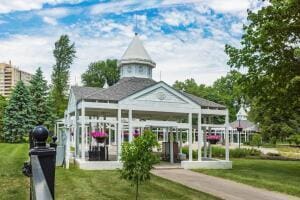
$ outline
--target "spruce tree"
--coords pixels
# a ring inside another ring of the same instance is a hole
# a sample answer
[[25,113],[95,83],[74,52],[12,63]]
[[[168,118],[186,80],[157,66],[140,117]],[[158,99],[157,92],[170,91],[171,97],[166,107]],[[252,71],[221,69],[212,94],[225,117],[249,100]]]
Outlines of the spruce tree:
[[33,128],[32,104],[32,100],[28,90],[22,81],[19,81],[15,87],[13,91],[7,106],[5,110],[5,114],[3,124],[4,122],[4,133],[3,137],[5,141],[10,142],[21,142],[24,140],[24,136],[28,135],[29,131]]
[[32,78],[30,82],[29,91],[32,98],[32,103],[33,119],[34,125],[42,124],[47,126],[49,128],[53,125],[50,123],[54,120],[52,118],[54,114],[50,113],[53,112],[52,106],[50,105],[48,88],[47,83],[48,82],[44,79],[42,69],[38,68]]

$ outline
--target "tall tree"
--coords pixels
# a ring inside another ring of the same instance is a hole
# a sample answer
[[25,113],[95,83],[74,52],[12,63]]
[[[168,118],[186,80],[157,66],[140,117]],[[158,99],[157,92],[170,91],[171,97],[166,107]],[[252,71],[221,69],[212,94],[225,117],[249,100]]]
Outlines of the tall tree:
[[86,72],[82,74],[81,79],[82,77],[82,81],[85,86],[94,87],[101,87],[101,89],[104,85],[106,81],[109,86],[110,86],[116,83],[119,79],[119,70],[117,66],[117,60],[112,60],[108,59],[105,61],[98,61],[90,64]]
[[260,127],[266,137],[275,136],[279,138],[284,138],[293,133],[299,132],[300,116],[300,99],[299,95],[300,87],[300,60],[298,55],[300,40],[300,4],[299,0],[270,0],[269,5],[256,12],[248,11],[248,23],[244,27],[245,32],[242,38],[240,49],[234,47],[227,44],[225,50],[229,57],[229,65],[234,68],[246,67],[248,71],[243,80],[244,90],[245,93],[251,101],[252,114],[256,122],[260,122]]
[[233,70],[229,72],[226,76],[220,78],[215,81],[212,86],[207,86],[203,84],[197,84],[194,79],[188,79],[183,82],[177,81],[175,82],[174,87],[185,92],[204,98],[211,101],[225,105],[229,109],[229,113],[230,121],[234,121],[236,118],[236,114],[241,104],[241,103],[245,103],[245,99],[246,99],[243,95],[241,91],[241,87],[240,82],[242,75],[238,72]]
[[56,62],[54,66],[53,65],[52,80],[52,84],[51,93],[54,103],[54,108],[55,112],[58,117],[62,117],[66,108],[67,102],[67,94],[69,86],[68,85],[69,81],[70,67],[74,60],[76,51],[75,48],[75,44],[71,42],[68,36],[63,34],[55,44],[55,48],[53,52]]
[[42,69],[38,68],[30,81],[29,91],[32,98],[32,102],[33,120],[35,124],[35,125],[42,124],[46,125],[49,129],[51,125],[52,127],[53,120],[52,105],[50,105],[49,96],[49,89],[47,85],[47,81],[44,79]]
[[19,81],[15,87],[13,91],[7,106],[5,110],[4,123],[4,132],[3,137],[5,141],[10,142],[21,142],[33,127],[32,104],[32,100],[28,90],[22,81]]
[[[7,101],[5,97],[1,95],[0,96],[0,133],[2,136],[3,132],[3,120],[5,108],[7,104]],[[0,136],[0,140],[1,142],[1,138]]]

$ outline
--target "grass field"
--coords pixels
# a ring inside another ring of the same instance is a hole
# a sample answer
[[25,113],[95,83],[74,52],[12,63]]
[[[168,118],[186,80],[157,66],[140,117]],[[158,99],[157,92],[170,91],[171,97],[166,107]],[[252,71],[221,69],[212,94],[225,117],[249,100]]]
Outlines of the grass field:
[[268,160],[244,159],[233,159],[233,169],[229,170],[194,170],[200,172],[207,174],[233,180],[239,182],[251,185],[257,187],[265,188],[271,190],[289,194],[294,195],[300,197],[300,186],[299,188],[300,180],[300,161],[290,161]]
[[[57,168],[56,173],[56,199],[77,199],[75,200],[87,199],[91,200],[96,199],[119,199],[126,200],[135,198],[134,188],[127,182],[119,179],[119,171],[86,171],[80,170],[72,166],[70,170],[66,170],[62,168]],[[24,144],[0,144],[0,199],[11,200],[19,200],[28,199],[29,183],[29,179],[22,174],[21,169],[24,161],[27,160],[28,150],[28,145]],[[153,176],[150,182],[141,186],[140,191],[140,199],[149,199],[153,200],[158,199],[204,199],[211,200],[216,198],[206,194],[196,191],[175,183],[157,177]]]

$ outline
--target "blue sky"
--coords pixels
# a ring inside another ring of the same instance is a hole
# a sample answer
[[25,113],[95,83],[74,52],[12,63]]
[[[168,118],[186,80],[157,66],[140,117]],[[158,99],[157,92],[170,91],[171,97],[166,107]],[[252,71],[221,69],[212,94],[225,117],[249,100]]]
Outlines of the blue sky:
[[76,58],[72,67],[70,80],[71,84],[80,83],[80,74],[86,70],[89,63],[108,58],[120,58],[133,37],[136,30],[142,39],[147,50],[157,65],[153,73],[154,79],[158,80],[161,71],[163,80],[170,84],[177,80],[184,80],[188,78],[193,78],[199,83],[211,84],[215,80],[228,72],[229,68],[226,63],[228,58],[224,52],[224,44],[239,45],[243,23],[246,23],[246,9],[256,10],[263,5],[259,0],[145,0],[126,0],[120,1],[96,0],[0,0],[0,62],[7,62],[11,59],[13,64],[24,70],[33,73],[39,65],[45,73],[45,77],[50,80],[51,72],[54,61],[52,54],[54,43],[61,34],[68,34],[75,44],[77,51]]

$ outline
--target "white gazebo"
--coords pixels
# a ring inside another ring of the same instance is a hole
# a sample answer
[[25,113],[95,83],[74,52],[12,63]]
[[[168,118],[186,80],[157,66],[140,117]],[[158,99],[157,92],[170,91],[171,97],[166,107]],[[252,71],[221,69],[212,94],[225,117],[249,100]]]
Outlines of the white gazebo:
[[[239,110],[236,116],[237,117],[236,121],[231,122],[229,128],[229,137],[230,143],[240,143],[249,142],[251,138],[251,137],[254,133],[258,132],[258,125],[248,120],[248,115],[242,105]],[[242,129],[241,133],[238,132],[237,127],[241,127]]]
[[[122,164],[120,160],[121,152],[121,146],[123,142],[132,141],[134,131],[142,133],[144,129],[151,129],[157,136],[158,141],[162,144],[162,148],[156,149],[158,153],[168,153],[166,160],[171,163],[176,162],[181,162],[181,166],[186,169],[195,168],[231,168],[232,164],[229,160],[229,138],[228,130],[229,126],[228,117],[228,111],[225,106],[195,96],[175,89],[162,81],[157,82],[152,79],[152,71],[157,65],[151,58],[145,49],[137,33],[122,57],[118,63],[120,70],[120,80],[115,84],[107,88],[84,87],[76,86],[71,87],[68,105],[65,115],[65,126],[68,134],[71,141],[66,144],[73,145],[75,150],[75,161],[81,169],[112,169],[121,168]],[[224,135],[226,150],[226,156],[225,160],[220,160],[207,157],[207,155],[202,156],[201,148],[204,147],[204,151],[207,151],[206,138],[205,129],[222,128],[226,130]],[[109,134],[106,143],[105,160],[99,161],[93,161],[89,158],[91,150],[96,143],[89,133],[95,130],[100,130]],[[220,124],[214,124],[212,118],[215,116],[220,116],[225,120]],[[189,155],[185,161],[181,149],[187,144]],[[192,156],[193,147],[197,151],[198,157],[194,160]],[[69,158],[69,154],[67,154],[66,161],[68,162]]]

